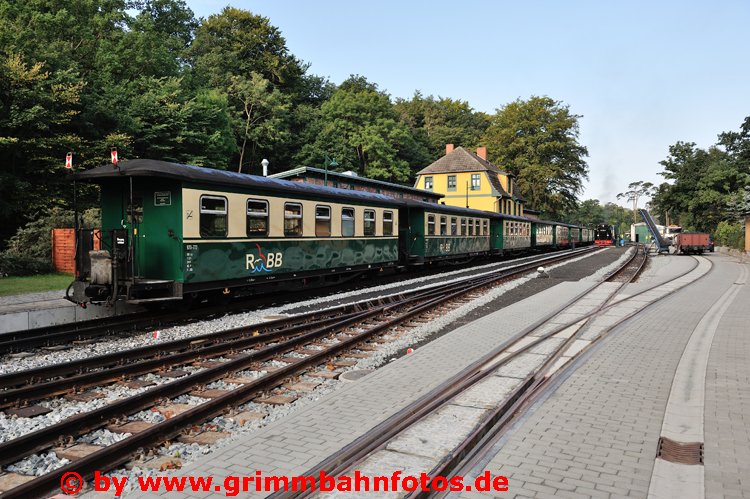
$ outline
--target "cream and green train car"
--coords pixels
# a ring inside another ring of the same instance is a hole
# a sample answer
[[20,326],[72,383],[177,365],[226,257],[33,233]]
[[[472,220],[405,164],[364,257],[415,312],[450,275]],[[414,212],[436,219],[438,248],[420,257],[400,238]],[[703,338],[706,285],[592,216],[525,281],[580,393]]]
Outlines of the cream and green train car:
[[[465,261],[470,258],[526,251],[550,246],[564,248],[586,239],[581,228],[552,222],[543,224],[527,218],[355,191],[152,160],[131,160],[115,166],[109,165],[75,174],[75,182],[101,186],[102,231],[79,228],[76,250],[76,278],[71,299],[78,303],[122,300],[133,303],[159,302],[214,294],[220,296],[252,294],[338,282],[358,273],[377,272],[390,268],[420,267],[432,263]],[[93,237],[101,237],[101,250],[94,250]]]
[[490,221],[494,214],[486,212],[424,202],[408,200],[402,211],[402,218],[408,219],[408,228],[405,232],[403,241],[405,252],[408,257],[408,264],[422,264],[451,259],[461,259],[491,254]]
[[77,278],[76,295],[99,299],[123,298],[131,303],[175,299],[211,291],[229,294],[279,287],[279,283],[306,283],[311,280],[336,281],[341,275],[396,266],[398,261],[399,208],[404,202],[380,194],[338,189],[152,160],[132,160],[115,167],[109,165],[77,174],[76,181],[100,184],[102,196],[102,252],[79,252],[81,274]]
[[555,223],[544,221],[536,220],[531,223],[531,243],[532,247],[540,249],[549,249],[554,245]]

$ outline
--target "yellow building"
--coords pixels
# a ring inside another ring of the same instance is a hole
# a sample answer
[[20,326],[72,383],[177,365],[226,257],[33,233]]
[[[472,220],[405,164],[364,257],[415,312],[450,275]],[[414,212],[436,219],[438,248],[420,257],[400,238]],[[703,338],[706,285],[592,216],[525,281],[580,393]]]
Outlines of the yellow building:
[[520,216],[524,214],[523,208],[524,200],[515,190],[513,175],[504,171],[487,161],[487,147],[478,147],[476,154],[461,147],[454,148],[453,144],[446,144],[446,155],[431,164],[417,173],[415,188],[430,190],[444,195],[443,201],[446,205],[462,207]]

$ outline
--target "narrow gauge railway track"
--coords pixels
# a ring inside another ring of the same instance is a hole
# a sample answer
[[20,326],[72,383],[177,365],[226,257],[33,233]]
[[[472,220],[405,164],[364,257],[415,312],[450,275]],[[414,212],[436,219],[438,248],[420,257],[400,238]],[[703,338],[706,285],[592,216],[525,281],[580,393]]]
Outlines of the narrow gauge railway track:
[[[163,370],[182,364],[204,361],[211,357],[230,354],[269,342],[300,335],[308,330],[321,327],[356,316],[367,309],[377,314],[382,306],[408,298],[418,298],[426,293],[439,293],[452,288],[451,284],[432,286],[424,290],[408,292],[271,321],[247,327],[241,327],[78,360],[0,375],[0,409],[25,406],[39,399],[121,380],[125,377]],[[515,273],[528,271],[529,267],[544,263],[557,261],[565,255],[553,255],[543,259],[503,269]],[[569,256],[578,256],[578,252]],[[593,251],[587,249],[580,252]]]
[[[125,420],[127,416],[151,407],[161,401],[187,393],[196,388],[243,370],[257,367],[260,362],[274,359],[323,339],[337,336],[338,342],[324,349],[300,358],[284,357],[285,366],[198,405],[122,440],[92,453],[43,476],[34,479],[4,493],[3,497],[36,497],[55,490],[61,477],[68,471],[75,471],[88,477],[96,470],[109,470],[127,461],[140,450],[153,447],[178,435],[187,428],[221,414],[229,408],[249,401],[283,384],[285,380],[298,376],[317,366],[324,365],[331,359],[385,333],[397,325],[418,318],[424,314],[533,270],[542,262],[549,264],[577,257],[598,249],[588,248],[571,252],[550,256],[449,284],[437,285],[412,292],[407,296],[400,295],[392,302],[361,311],[352,310],[332,321],[329,317],[323,325],[312,322],[289,338],[279,340],[274,344],[263,346],[221,364],[150,389],[137,395],[113,402],[101,408],[74,416],[56,424],[0,444],[0,466],[13,463],[33,453],[48,449],[61,439],[72,441],[77,437],[112,423]],[[19,392],[15,392],[17,402],[23,400]],[[256,336],[268,340],[269,334]]]
[[[0,333],[0,355],[43,347],[93,341],[98,338],[124,333],[142,331],[158,327],[163,328],[168,326],[205,320],[226,315],[247,312],[258,308],[257,295],[251,300],[239,299],[228,304],[211,305],[188,311],[152,311],[114,317],[108,317],[73,323],[62,324],[32,329]],[[293,300],[301,300],[320,295],[320,291],[328,288],[316,288],[312,290],[292,292]],[[427,273],[426,277],[436,276],[441,273],[455,270],[454,267],[446,266]],[[365,289],[361,286],[346,285],[341,291]],[[546,254],[539,257],[540,261],[550,257]],[[556,254],[569,254],[571,250]],[[272,297],[273,301],[278,301],[280,297]],[[404,275],[412,277],[412,273]],[[512,263],[512,259],[506,262]]]
[[[628,261],[607,276],[606,281],[620,283],[605,299],[591,310],[575,319],[551,328],[545,328],[553,317],[563,312],[559,311],[549,318],[510,339],[369,431],[341,450],[300,475],[317,477],[322,470],[331,477],[350,474],[354,468],[367,475],[366,460],[381,451],[386,451],[394,440],[415,427],[426,418],[447,407],[455,398],[497,374],[499,370],[555,337],[566,338],[548,353],[545,360],[522,379],[518,379],[493,408],[487,409],[469,431],[449,444],[451,450],[441,456],[433,456],[438,462],[429,470],[420,470],[432,477],[470,476],[471,471],[485,458],[510,424],[524,412],[559,373],[568,370],[580,356],[589,351],[604,335],[637,312],[622,316],[572,356],[562,357],[587,328],[588,323],[612,308],[635,297],[640,296],[660,286],[656,284],[623,299],[615,299],[620,290],[642,271],[647,260],[647,254],[639,248]],[[425,497],[446,496],[448,492],[416,491],[405,495],[412,497]],[[270,496],[276,498],[305,497],[312,494],[308,492],[278,492]],[[418,431],[411,433],[415,440],[437,431],[433,425],[427,433],[427,426],[422,433]],[[590,295],[599,285],[574,300],[566,309]],[[653,304],[672,294],[677,288],[656,299]],[[699,267],[697,265],[675,278],[683,277]],[[566,335],[576,324],[581,327]],[[411,474],[412,470],[404,470],[404,474]]]

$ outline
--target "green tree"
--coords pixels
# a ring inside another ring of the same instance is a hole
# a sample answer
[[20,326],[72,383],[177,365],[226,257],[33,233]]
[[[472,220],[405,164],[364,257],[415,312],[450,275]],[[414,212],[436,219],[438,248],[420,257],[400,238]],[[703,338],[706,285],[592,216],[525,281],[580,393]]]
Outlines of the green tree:
[[2,163],[0,174],[0,232],[3,241],[32,213],[60,203],[58,194],[67,184],[67,178],[63,169],[64,153],[79,146],[83,139],[75,133],[71,133],[70,124],[79,112],[80,95],[84,85],[73,71],[48,72],[42,62],[28,64],[18,53],[0,58],[0,156]]
[[415,139],[410,128],[398,118],[388,95],[377,90],[377,86],[358,76],[353,76],[344,82],[318,110],[309,110],[312,122],[307,131],[308,143],[304,145],[296,159],[299,163],[321,165],[325,156],[335,157],[342,170],[354,170],[363,176],[405,182],[411,178],[410,165],[412,161],[423,161],[426,156],[424,149]]
[[569,107],[548,97],[533,96],[526,101],[519,99],[497,110],[481,142],[487,146],[490,161],[516,175],[518,186],[530,206],[540,210],[548,217],[557,217],[575,206],[578,194],[582,191],[583,181],[587,178],[588,168],[584,159],[588,154],[587,148],[578,142],[579,132],[578,120],[581,116],[570,113]]
[[614,203],[609,202],[603,205],[597,199],[590,199],[582,202],[571,212],[562,219],[566,222],[593,227],[599,224],[614,225],[619,234],[628,232],[632,220],[633,214],[632,210],[625,208]]
[[128,102],[124,102],[120,126],[122,133],[109,135],[106,139],[118,147],[124,157],[148,158],[222,168],[226,168],[236,148],[232,126],[233,122],[227,96],[216,91],[203,91],[193,98],[185,92],[180,78],[170,77],[141,77],[132,82],[127,88]]
[[734,154],[714,145],[706,150],[697,148],[694,143],[679,142],[669,148],[670,155],[660,163],[665,169],[660,174],[672,183],[662,184],[655,194],[653,204],[661,213],[669,211],[671,217],[686,229],[712,232],[720,221],[731,218],[732,206],[736,205],[750,177],[743,170],[743,161]]
[[598,199],[590,199],[582,202],[572,211],[565,216],[564,220],[569,223],[580,225],[591,226],[602,223],[607,223],[604,214],[604,208],[600,203]]
[[626,199],[632,203],[633,217],[633,223],[636,223],[638,219],[638,201],[643,197],[651,197],[655,191],[655,187],[651,182],[637,181],[638,182],[633,182],[628,185],[628,190],[617,194],[617,199]]
[[252,72],[249,79],[238,76],[232,76],[229,91],[230,96],[241,110],[236,120],[236,131],[240,145],[240,153],[238,167],[238,172],[242,171],[244,165],[256,163],[252,154],[246,155],[249,144],[253,150],[257,147],[269,148],[275,144],[284,140],[288,135],[285,129],[285,120],[290,106],[289,99],[258,73]]
[[255,72],[281,89],[299,89],[303,85],[303,77],[306,67],[289,52],[284,38],[278,28],[272,26],[269,19],[238,8],[226,7],[218,14],[211,15],[196,29],[195,38],[190,49],[190,54],[198,84],[218,88],[225,88],[229,86],[232,76],[246,77]]
[[[421,93],[416,92],[411,100],[400,99],[396,101],[395,108],[400,117],[415,133],[415,138],[425,144],[429,155],[428,162],[436,160],[444,153],[446,144],[450,143],[459,144],[469,148],[473,148],[480,145],[481,138],[489,125],[489,117],[484,113],[474,111],[466,101],[456,100],[445,98],[423,97]],[[425,164],[413,165],[421,169]]]

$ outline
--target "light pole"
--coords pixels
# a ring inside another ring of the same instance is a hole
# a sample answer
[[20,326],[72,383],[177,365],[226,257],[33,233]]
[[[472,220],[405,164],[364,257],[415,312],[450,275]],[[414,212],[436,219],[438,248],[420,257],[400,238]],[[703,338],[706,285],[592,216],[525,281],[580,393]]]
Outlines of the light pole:
[[331,159],[326,154],[324,162],[325,167],[324,182],[324,186],[327,186],[328,169],[329,165],[334,167],[340,165],[336,162],[336,158]]

